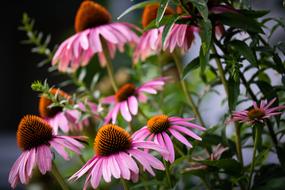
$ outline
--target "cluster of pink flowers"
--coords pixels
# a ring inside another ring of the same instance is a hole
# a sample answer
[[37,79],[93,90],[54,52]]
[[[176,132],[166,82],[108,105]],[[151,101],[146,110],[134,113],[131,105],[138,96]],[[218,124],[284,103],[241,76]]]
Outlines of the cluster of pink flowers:
[[[94,141],[94,156],[83,165],[69,180],[74,181],[87,174],[86,180],[83,189],[87,189],[89,183],[94,188],[98,187],[102,178],[107,182],[111,181],[112,176],[117,179],[121,178],[127,180],[137,181],[139,177],[139,163],[150,175],[155,175],[154,169],[161,170],[165,169],[161,161],[151,154],[150,150],[157,151],[162,158],[172,164],[175,160],[175,150],[172,137],[179,141],[188,148],[192,148],[192,145],[186,137],[201,141],[201,137],[196,134],[194,130],[205,131],[204,127],[190,122],[195,118],[184,118],[176,116],[158,115],[151,117],[142,128],[130,135],[126,130],[116,125],[120,113],[126,122],[131,122],[138,113],[140,104],[147,102],[148,98],[146,94],[157,94],[169,81],[169,77],[159,77],[138,86],[132,83],[128,83],[122,86],[113,94],[97,101],[101,104],[109,104],[109,109],[103,120],[104,124],[99,128]],[[54,55],[52,62],[62,72],[74,72],[80,67],[86,66],[94,55],[98,55],[101,66],[106,66],[108,59],[114,59],[117,50],[123,52],[126,44],[134,47],[133,61],[145,60],[149,56],[162,52],[173,53],[176,49],[181,53],[187,52],[190,48],[195,37],[195,33],[199,33],[199,29],[196,25],[180,24],[174,24],[162,45],[163,26],[145,31],[139,38],[137,34],[140,30],[128,23],[112,23],[110,15],[106,9],[100,5],[91,1],[83,1],[76,16],[76,33],[61,44]],[[86,126],[90,124],[88,118],[81,119],[82,113],[89,109],[95,118],[99,110],[97,104],[90,101],[86,103],[73,103],[68,95],[62,91],[51,89],[52,93],[61,96],[71,103],[75,109],[65,110],[59,107],[50,107],[51,101],[41,97],[40,106],[40,116],[26,116],[21,120],[17,133],[18,146],[24,151],[13,165],[9,177],[9,181],[14,189],[19,182],[26,184],[31,176],[33,168],[37,166],[42,174],[52,170],[53,149],[65,160],[70,159],[66,149],[80,155],[84,147],[83,143],[87,138],[83,136],[68,136],[69,132],[80,131]],[[237,121],[250,123],[261,122],[270,117],[281,113],[285,106],[269,107],[274,103],[275,99],[268,103],[263,100],[258,107],[254,102],[253,109],[234,113],[231,121]],[[227,148],[220,148],[210,157],[217,160]],[[210,10],[214,13],[232,10],[227,7],[214,7]],[[158,4],[146,7],[145,11],[157,9]],[[145,19],[149,21],[155,18],[147,18],[148,14]],[[166,14],[174,13],[170,10]]]

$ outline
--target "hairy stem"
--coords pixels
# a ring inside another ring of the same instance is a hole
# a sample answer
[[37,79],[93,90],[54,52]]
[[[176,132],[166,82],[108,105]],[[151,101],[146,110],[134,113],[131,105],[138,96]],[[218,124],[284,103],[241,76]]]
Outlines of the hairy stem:
[[174,52],[173,54],[173,58],[176,65],[179,77],[179,78],[181,85],[183,91],[188,104],[190,105],[193,111],[197,117],[200,123],[204,128],[205,126],[205,124],[198,109],[195,104],[193,99],[189,93],[185,80],[183,80],[183,76],[182,65],[180,57],[178,57]]

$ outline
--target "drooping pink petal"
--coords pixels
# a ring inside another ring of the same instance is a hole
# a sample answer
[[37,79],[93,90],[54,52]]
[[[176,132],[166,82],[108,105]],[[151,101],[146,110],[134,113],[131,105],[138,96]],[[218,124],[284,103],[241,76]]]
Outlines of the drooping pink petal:
[[165,146],[166,144],[167,149],[169,152],[170,153],[169,158],[169,162],[172,163],[174,162],[175,157],[175,153],[173,144],[170,138],[166,132],[162,132],[162,135],[165,141]]
[[188,135],[189,136],[197,140],[201,141],[202,140],[201,137],[200,137],[193,132],[186,128],[179,126],[174,126],[176,125],[170,127],[178,131]]
[[127,180],[130,180],[131,174],[130,170],[128,166],[125,162],[126,162],[125,160],[121,159],[121,155],[120,157],[119,152],[115,157],[116,160],[120,169],[121,173],[123,178]]
[[119,155],[122,160],[125,160],[125,162],[128,166],[129,169],[133,172],[137,174],[139,173],[139,169],[136,163],[129,155],[124,152],[120,152]]
[[91,184],[94,189],[96,189],[99,185],[102,175],[102,164],[103,166],[102,162],[103,162],[100,158],[94,166],[90,173],[91,175]]
[[103,177],[104,179],[107,183],[111,181],[111,174],[110,167],[108,162],[110,162],[107,160],[111,158],[107,157],[103,159],[102,168]]
[[109,160],[108,161],[109,165],[111,169],[111,173],[116,179],[120,178],[121,174],[121,172],[117,162],[115,158],[114,159],[115,155],[111,155]]
[[128,98],[128,104],[130,111],[133,115],[136,115],[138,111],[138,102],[135,96],[132,96]]
[[122,101],[124,102],[121,102],[120,106],[120,110],[122,115],[126,121],[130,122],[132,118],[132,117],[129,111],[127,101]]
[[186,145],[187,147],[192,148],[192,146],[185,137],[178,132],[170,128],[168,129],[171,134],[178,140],[182,143]]

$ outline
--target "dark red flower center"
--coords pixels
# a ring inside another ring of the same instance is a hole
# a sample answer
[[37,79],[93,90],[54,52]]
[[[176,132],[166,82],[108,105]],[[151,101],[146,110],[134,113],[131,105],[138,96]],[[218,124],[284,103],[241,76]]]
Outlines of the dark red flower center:
[[131,146],[131,137],[127,131],[120,127],[116,125],[111,124],[107,124],[107,125],[102,126],[99,130],[95,138],[94,145],[94,149],[97,155],[106,156],[122,151],[129,149]]
[[49,141],[53,138],[52,128],[45,120],[37,116],[31,115],[25,115],[21,120],[18,127],[17,134],[17,142],[19,147],[23,150],[28,150],[35,147],[45,144],[49,145]]
[[108,12],[109,11],[99,4],[89,0],[87,0],[82,2],[76,14],[75,21],[75,30],[76,32],[80,32],[86,29],[95,27],[109,23],[110,23],[112,18],[110,13]]
[[[156,19],[157,13],[159,7],[159,3],[154,3],[156,4],[152,4],[145,6],[142,16],[142,25],[144,28],[148,26],[152,21]],[[167,7],[164,15],[169,15],[174,14],[174,10],[169,7]]]
[[249,119],[253,120],[257,120],[263,118],[261,117],[265,116],[265,112],[263,110],[254,108],[250,110],[247,115],[248,115]]
[[170,124],[169,119],[168,121],[168,116],[164,115],[159,115],[155,116],[148,120],[147,125],[147,126],[151,133],[156,133],[154,134],[160,133],[167,130],[169,128]]
[[135,95],[135,91],[136,89],[135,85],[131,83],[128,83],[124,85],[116,92],[115,97],[117,102],[121,102],[126,100],[131,96]]

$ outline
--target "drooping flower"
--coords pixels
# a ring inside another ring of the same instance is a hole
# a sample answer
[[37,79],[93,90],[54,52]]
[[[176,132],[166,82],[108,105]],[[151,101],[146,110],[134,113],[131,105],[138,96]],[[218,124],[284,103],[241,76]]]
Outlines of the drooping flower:
[[232,119],[231,117],[230,121],[245,123],[249,124],[253,124],[258,123],[256,122],[262,123],[267,119],[273,116],[280,115],[281,115],[283,110],[285,109],[285,105],[271,107],[276,100],[276,98],[273,98],[268,104],[266,99],[261,101],[259,107],[256,102],[253,102],[253,108],[249,109],[250,110],[237,111],[232,114]]
[[107,183],[111,181],[112,176],[117,179],[122,178],[128,180],[132,179],[134,181],[138,181],[139,169],[137,162],[141,164],[145,170],[154,176],[155,174],[153,169],[164,170],[163,164],[156,158],[149,153],[139,149],[155,150],[167,154],[167,152],[158,145],[153,142],[147,141],[143,141],[137,140],[132,138],[128,132],[116,125],[108,124],[101,127],[98,132],[95,138],[94,144],[94,148],[95,154],[93,158],[88,161],[83,167],[72,176],[71,176],[69,180],[77,180],[87,172],[87,177],[83,189],[87,189],[89,182],[94,189],[98,187],[102,176]]
[[[134,64],[140,60],[144,61],[148,57],[159,53],[162,51],[164,51],[172,53],[175,48],[179,48],[182,54],[189,50],[194,39],[194,33],[198,31],[198,28],[195,26],[184,24],[174,24],[171,29],[165,40],[164,44],[162,44],[162,34],[165,26],[148,30],[143,33],[137,46],[135,50],[133,60],[134,58]],[[157,11],[160,4],[152,4],[145,7],[142,18],[142,22],[144,29],[152,21],[156,18]],[[165,15],[170,15],[175,13],[169,6],[166,10]]]
[[[77,105],[78,109],[67,110],[63,110],[63,108],[59,106],[49,107],[51,106],[53,102],[48,98],[44,96],[41,96],[39,102],[39,112],[40,116],[46,120],[53,128],[54,133],[57,134],[59,128],[65,133],[73,129],[75,130],[82,129],[83,125],[88,125],[88,119],[84,119],[83,121],[79,122],[79,119],[81,115],[80,110],[84,111],[85,107],[83,103],[80,103]],[[51,94],[56,95],[59,99],[63,99],[67,101],[71,101],[71,97],[65,92],[61,90],[54,88],[53,87],[50,91]],[[97,108],[97,107],[94,103],[88,102],[88,104],[90,108],[94,112],[96,112]]]
[[37,166],[42,174],[45,174],[46,172],[51,170],[52,164],[53,155],[51,151],[51,148],[55,149],[58,154],[68,161],[69,156],[65,149],[68,149],[80,155],[80,151],[84,146],[78,141],[82,141],[85,137],[75,137],[63,136],[55,135],[51,126],[43,119],[37,116],[31,115],[27,115],[22,118],[17,131],[17,141],[18,145],[23,151],[20,156],[13,165],[9,174],[9,182],[14,189],[19,181],[24,184],[28,183],[32,173],[33,168]]
[[188,122],[194,119],[190,118],[170,117],[165,115],[157,115],[148,120],[147,125],[142,128],[133,134],[133,139],[143,139],[152,140],[168,150],[169,154],[162,154],[164,159],[172,163],[175,158],[175,153],[173,144],[171,139],[169,133],[175,138],[189,148],[193,147],[190,143],[182,134],[184,134],[194,139],[199,140],[203,140],[196,134],[189,129],[205,130],[205,128],[193,123]]
[[205,154],[207,155],[203,156],[193,156],[192,160],[194,161],[190,162],[190,167],[186,167],[185,170],[186,171],[201,170],[206,169],[209,167],[205,164],[197,161],[208,160],[212,160],[210,161],[218,160],[220,159],[223,153],[229,149],[228,147],[225,147],[220,144],[218,144],[218,145],[214,147],[212,152],[210,155],[209,153],[206,149]]
[[138,111],[139,102],[144,102],[148,99],[147,98],[144,94],[145,93],[152,94],[156,94],[158,90],[159,90],[164,86],[165,82],[167,79],[166,77],[162,77],[145,83],[141,86],[137,88],[133,83],[128,83],[124,85],[117,91],[115,95],[109,96],[103,99],[101,103],[107,104],[111,104],[112,106],[108,114],[105,119],[105,123],[108,123],[111,119],[113,124],[114,122],[115,124],[119,111],[122,115],[124,119],[128,122],[132,120],[132,115],[136,115]]
[[55,54],[53,58],[52,63],[54,65],[58,63],[58,69],[63,72],[68,70],[73,71],[77,70],[80,66],[84,66],[88,64],[90,59],[97,53],[102,66],[106,65],[106,58],[103,52],[104,44],[106,44],[106,48],[113,59],[118,48],[120,52],[124,51],[124,47],[127,43],[134,44],[138,43],[138,36],[131,30],[135,28],[133,25],[126,23],[118,23],[120,22],[112,23],[111,20],[111,14],[102,6],[97,3],[88,0],[82,2],[77,12],[75,19],[75,30],[77,33],[70,37],[61,44]]

